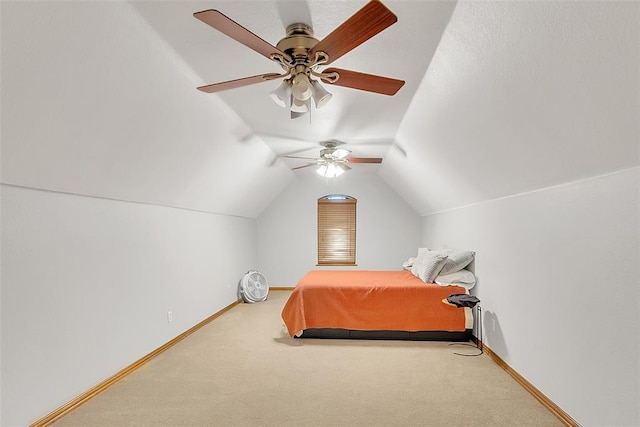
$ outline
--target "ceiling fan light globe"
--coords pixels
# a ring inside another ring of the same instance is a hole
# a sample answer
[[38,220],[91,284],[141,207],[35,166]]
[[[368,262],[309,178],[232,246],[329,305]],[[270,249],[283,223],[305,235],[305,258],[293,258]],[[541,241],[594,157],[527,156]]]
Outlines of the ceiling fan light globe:
[[299,73],[293,78],[291,91],[294,98],[301,101],[305,101],[309,100],[312,96],[313,92],[311,83],[307,75],[303,73]]
[[321,165],[316,171],[317,174],[324,177],[326,176],[327,169],[327,165]]
[[309,111],[309,107],[307,103],[308,102],[298,100],[294,97],[292,100],[291,109],[292,112],[297,113],[306,113]]
[[320,83],[315,80],[311,82],[312,86],[313,92],[312,96],[316,106],[316,108],[321,108],[332,98],[332,94],[327,91]]
[[291,89],[287,81],[283,81],[276,89],[270,92],[270,96],[273,101],[279,106],[283,108],[289,108],[290,104],[291,94]]
[[344,172],[339,166],[332,162],[328,165],[327,166],[327,170],[325,174],[326,177],[331,178],[337,177],[343,174]]

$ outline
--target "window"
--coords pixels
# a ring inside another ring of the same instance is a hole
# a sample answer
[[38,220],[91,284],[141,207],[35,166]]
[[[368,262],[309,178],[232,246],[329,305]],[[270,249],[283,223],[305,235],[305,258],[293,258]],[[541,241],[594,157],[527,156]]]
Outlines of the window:
[[317,213],[318,219],[318,265],[356,265],[355,253],[356,249],[356,209],[357,199],[344,195],[329,195],[318,199]]

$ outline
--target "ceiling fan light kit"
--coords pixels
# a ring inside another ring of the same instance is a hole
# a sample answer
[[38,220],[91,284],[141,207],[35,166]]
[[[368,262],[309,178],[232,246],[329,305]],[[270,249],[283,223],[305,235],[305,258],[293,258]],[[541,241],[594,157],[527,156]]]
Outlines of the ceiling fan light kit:
[[327,65],[347,53],[396,22],[398,18],[378,0],[372,0],[322,40],[315,39],[312,26],[302,23],[295,23],[287,27],[285,37],[279,41],[275,47],[232,20],[217,10],[206,10],[194,13],[194,17],[280,65],[284,70],[283,74],[270,73],[197,87],[203,92],[212,93],[282,78],[283,82],[269,94],[277,105],[291,110],[291,118],[297,117],[309,111],[312,98],[317,109],[323,106],[333,97],[319,82],[392,96],[404,85],[404,81],[390,78],[334,68],[330,68],[320,71],[319,67]]
[[316,173],[323,177],[330,178],[338,177],[344,173],[344,170],[335,163],[327,163],[329,164],[324,164],[319,167],[316,171]]
[[294,113],[305,113],[309,112],[309,105],[307,101],[303,101],[298,99],[294,97],[292,97],[291,102],[291,112]]
[[270,92],[270,96],[275,103],[280,106],[284,108],[290,108],[291,104],[291,90],[289,86],[287,81],[283,81],[276,89]]
[[330,93],[316,81],[312,81],[313,93],[313,97],[316,107],[316,108],[320,108],[325,105],[332,98],[332,94]]
[[292,96],[297,100],[302,101],[306,101],[310,99],[312,95],[312,86],[308,76],[302,73],[297,73],[293,79],[291,84],[291,88]]

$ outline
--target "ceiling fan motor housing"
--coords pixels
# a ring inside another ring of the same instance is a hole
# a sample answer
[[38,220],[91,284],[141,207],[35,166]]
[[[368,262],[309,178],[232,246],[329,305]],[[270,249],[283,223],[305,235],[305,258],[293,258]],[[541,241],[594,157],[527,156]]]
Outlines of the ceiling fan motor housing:
[[305,63],[303,64],[309,63],[308,52],[320,41],[314,37],[313,30],[309,25],[302,23],[295,23],[288,26],[286,31],[287,35],[286,37],[280,40],[276,46],[279,50],[287,54],[291,57],[298,63]]

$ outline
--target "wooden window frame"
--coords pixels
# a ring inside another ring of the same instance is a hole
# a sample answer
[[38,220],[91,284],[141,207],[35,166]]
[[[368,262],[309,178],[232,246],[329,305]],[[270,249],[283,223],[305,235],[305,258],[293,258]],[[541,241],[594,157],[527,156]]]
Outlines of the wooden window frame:
[[357,200],[351,196],[343,195],[329,195],[317,199],[317,243],[318,255],[317,266],[356,266],[356,238]]

